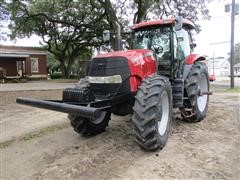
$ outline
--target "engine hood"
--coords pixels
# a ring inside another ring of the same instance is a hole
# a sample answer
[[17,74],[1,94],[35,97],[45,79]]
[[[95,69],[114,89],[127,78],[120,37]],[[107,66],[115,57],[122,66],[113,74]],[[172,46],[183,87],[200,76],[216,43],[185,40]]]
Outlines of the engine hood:
[[[153,55],[153,53],[151,50],[135,49],[136,50],[118,51],[111,52],[104,54],[99,55],[93,59],[96,61],[101,60],[107,58],[105,59],[110,59],[114,60],[115,59],[116,61],[120,58],[127,60],[128,66],[130,73],[129,79],[132,93],[137,91],[137,87],[141,84],[141,80],[151,75],[156,74],[157,69],[157,65],[156,60]],[[120,67],[119,64],[118,67]]]
[[123,57],[129,60],[134,64],[138,63],[142,64],[144,62],[142,62],[144,58],[145,57],[149,56],[153,57],[153,52],[150,50],[140,49],[136,49],[134,50],[119,51],[115,51],[104,54],[101,54],[95,57],[96,58],[101,58],[118,57]]

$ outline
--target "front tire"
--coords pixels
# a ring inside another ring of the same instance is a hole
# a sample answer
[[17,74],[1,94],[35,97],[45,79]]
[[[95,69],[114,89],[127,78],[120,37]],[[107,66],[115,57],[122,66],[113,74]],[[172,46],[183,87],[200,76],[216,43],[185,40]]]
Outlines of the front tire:
[[99,117],[95,120],[93,120],[85,118],[80,117],[75,115],[69,114],[68,117],[75,132],[76,132],[84,136],[87,136],[96,135],[105,131],[105,130],[108,125],[110,119],[111,113],[106,111],[102,111]]
[[196,62],[192,67],[187,78],[185,87],[185,91],[188,98],[184,102],[184,107],[180,109],[181,111],[182,116],[185,121],[192,122],[199,122],[203,120],[206,116],[206,115],[208,108],[209,95],[202,95],[202,93],[210,91],[209,90],[209,86],[208,73],[207,68],[205,64],[201,62]]
[[136,142],[144,149],[150,151],[161,149],[165,146],[169,135],[172,118],[172,94],[171,85],[168,79],[163,76],[157,75],[153,77],[149,77],[142,81],[142,83],[138,90],[137,94],[135,97],[135,104],[133,108],[134,111],[132,119],[133,125],[133,132]]
[[[97,119],[91,120],[93,119],[84,118],[73,114],[69,114],[68,117],[70,121],[71,126],[73,127],[74,131],[84,136],[96,135],[100,133],[105,131],[105,130],[108,125],[110,119],[111,113],[110,111],[102,111]],[[63,91],[63,102],[82,102],[84,103],[94,101],[95,98],[89,87],[89,86],[88,82],[84,79],[83,79],[79,81],[79,83],[74,87],[76,88],[68,88]]]

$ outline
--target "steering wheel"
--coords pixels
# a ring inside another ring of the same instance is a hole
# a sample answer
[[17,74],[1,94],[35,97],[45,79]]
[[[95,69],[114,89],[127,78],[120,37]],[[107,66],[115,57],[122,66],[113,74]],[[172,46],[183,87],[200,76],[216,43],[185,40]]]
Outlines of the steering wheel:
[[161,54],[163,51],[163,47],[157,44],[153,44],[152,43],[151,48],[156,54]]

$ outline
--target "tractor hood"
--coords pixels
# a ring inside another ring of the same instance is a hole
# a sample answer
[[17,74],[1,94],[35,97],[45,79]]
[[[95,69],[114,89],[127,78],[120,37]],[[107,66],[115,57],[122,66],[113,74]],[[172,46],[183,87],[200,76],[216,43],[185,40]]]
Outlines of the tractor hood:
[[119,57],[123,57],[127,59],[133,64],[142,64],[143,66],[144,62],[144,58],[146,57],[150,57],[154,59],[153,54],[154,53],[150,50],[140,49],[134,49],[136,50],[119,51],[115,51],[104,54],[101,54],[94,58],[102,58]]
[[[115,68],[115,69],[112,75],[118,74],[120,73],[116,73],[120,71],[125,71],[125,70],[129,72],[128,78],[129,78],[131,89],[132,92],[136,92],[137,90],[138,85],[140,85],[142,79],[144,79],[148,76],[155,74],[156,74],[157,67],[157,63],[155,57],[154,59],[153,52],[150,50],[137,49],[133,50],[121,51],[116,51],[104,54],[99,55],[93,59],[95,65],[100,63],[96,62],[105,61],[110,63],[109,67]],[[122,72],[122,74],[127,74],[124,72]],[[126,63],[127,66],[123,65]],[[104,64],[105,63],[101,63],[100,64]],[[125,66],[124,68],[121,66]]]

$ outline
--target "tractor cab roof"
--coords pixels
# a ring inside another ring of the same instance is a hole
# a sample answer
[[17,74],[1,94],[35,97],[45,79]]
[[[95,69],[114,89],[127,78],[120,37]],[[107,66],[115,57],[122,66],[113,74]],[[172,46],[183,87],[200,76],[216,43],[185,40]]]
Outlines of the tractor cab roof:
[[[142,28],[154,26],[161,25],[167,25],[174,24],[176,19],[177,18],[172,18],[168,19],[163,19],[152,21],[147,21],[136,24],[135,24],[130,28],[133,30],[141,29]],[[187,19],[183,19],[183,26],[187,27],[189,29],[194,29],[195,27],[193,23],[189,20]]]

